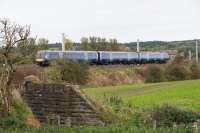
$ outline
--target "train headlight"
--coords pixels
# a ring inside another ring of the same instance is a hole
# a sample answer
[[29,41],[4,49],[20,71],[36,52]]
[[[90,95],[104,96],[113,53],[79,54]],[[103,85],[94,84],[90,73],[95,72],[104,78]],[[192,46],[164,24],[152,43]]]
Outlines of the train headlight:
[[41,58],[38,58],[34,61],[39,62],[43,62],[45,60]]

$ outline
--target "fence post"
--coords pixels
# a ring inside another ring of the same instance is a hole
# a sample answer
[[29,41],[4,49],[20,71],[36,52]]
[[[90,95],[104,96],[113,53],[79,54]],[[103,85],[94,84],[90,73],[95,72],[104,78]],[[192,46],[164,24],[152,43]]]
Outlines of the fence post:
[[153,129],[156,130],[156,126],[157,126],[156,120],[154,120],[153,123]]
[[61,120],[60,115],[57,115],[57,123],[60,128],[61,122]]
[[194,133],[198,133],[198,123],[196,122],[195,121],[193,125],[194,129]]
[[176,122],[173,122],[173,128],[177,128],[177,126]]
[[71,125],[71,118],[69,116],[65,121],[65,125],[68,127],[72,126]]

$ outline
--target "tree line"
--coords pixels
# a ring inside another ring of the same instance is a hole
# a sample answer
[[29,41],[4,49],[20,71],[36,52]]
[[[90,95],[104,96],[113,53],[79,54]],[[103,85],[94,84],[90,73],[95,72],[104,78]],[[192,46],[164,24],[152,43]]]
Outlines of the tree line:
[[73,41],[67,37],[64,38],[65,49],[68,50],[77,50],[94,51],[118,51],[122,50],[121,42],[120,44],[117,40],[118,39],[112,38],[113,39],[108,39],[100,37],[90,36],[92,37],[82,37],[80,41],[80,43],[73,43]]
[[94,37],[94,36],[92,37],[88,37],[90,38],[85,37],[81,38],[80,49],[82,50],[86,50],[101,51],[117,51],[121,50],[121,44],[116,40],[118,39],[113,38],[115,39],[109,39],[98,37]]

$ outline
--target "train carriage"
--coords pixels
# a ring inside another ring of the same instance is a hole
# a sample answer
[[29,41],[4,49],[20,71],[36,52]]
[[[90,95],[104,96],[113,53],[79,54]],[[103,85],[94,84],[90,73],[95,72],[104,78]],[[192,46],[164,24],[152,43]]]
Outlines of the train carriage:
[[51,60],[58,59],[62,59],[74,61],[81,62],[83,62],[91,64],[96,64],[98,61],[98,53],[94,51],[63,51],[65,52],[61,51],[51,51],[45,50],[47,51],[40,51],[38,52],[36,62],[39,64],[44,65],[48,65]]
[[99,59],[98,57],[99,64],[106,65],[106,64],[110,64],[111,62],[111,53],[106,51],[102,51],[98,52]]
[[110,52],[111,54],[110,62],[113,64],[128,64],[129,60],[129,53],[127,52]]
[[136,52],[129,52],[129,64],[139,64],[139,54]]
[[139,63],[144,64],[145,64],[149,62],[149,52],[140,52],[139,55]]
[[58,59],[72,60],[73,61],[82,62],[90,64],[104,64],[102,65],[109,64],[137,64],[156,63],[165,63],[168,59],[169,61],[169,57],[168,53],[164,52],[138,52],[140,53],[134,52],[124,52],[104,51],[53,51],[45,50],[43,51],[39,51],[37,55],[36,62],[37,63],[41,65],[47,65],[49,64],[51,60]]

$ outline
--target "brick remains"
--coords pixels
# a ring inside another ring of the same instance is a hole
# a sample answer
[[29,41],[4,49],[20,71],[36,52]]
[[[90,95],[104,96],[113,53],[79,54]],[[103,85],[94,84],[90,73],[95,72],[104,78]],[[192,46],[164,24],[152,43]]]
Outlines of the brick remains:
[[82,94],[77,86],[66,85],[62,84],[41,84],[29,82],[25,84],[25,90],[23,96],[23,98],[32,111],[34,116],[42,123],[48,123],[54,125],[65,125],[69,126],[78,125],[93,125],[104,124],[98,112],[89,100]]

